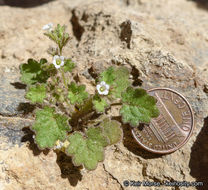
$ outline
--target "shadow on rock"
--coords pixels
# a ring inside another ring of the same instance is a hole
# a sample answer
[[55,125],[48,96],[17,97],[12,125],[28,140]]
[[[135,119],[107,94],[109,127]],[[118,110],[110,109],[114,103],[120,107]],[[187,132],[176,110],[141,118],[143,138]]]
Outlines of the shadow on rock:
[[[71,157],[67,156],[65,153],[56,151],[57,155],[57,161],[56,161],[61,170],[61,177],[64,178],[68,178],[68,180],[71,185],[72,186],[76,186],[79,180],[80,182],[82,178],[82,176],[79,170],[83,167],[81,166],[77,167],[73,165]],[[46,155],[48,154],[50,150],[49,149],[41,150],[38,147],[34,141],[33,137],[34,133],[29,127],[25,127],[21,130],[23,131],[25,135],[22,137],[21,142],[29,142],[29,149],[33,151],[34,156],[37,156],[43,153]]]
[[28,103],[20,103],[17,108],[17,111],[23,114],[24,115],[26,115],[34,111],[35,107],[35,105]]
[[55,1],[53,0],[3,0],[3,1],[1,0],[0,3],[0,5],[7,5],[15,7],[29,8],[39,6],[43,4],[47,3],[51,1]]
[[57,152],[57,161],[56,161],[59,166],[61,170],[61,177],[64,178],[68,178],[68,180],[71,185],[72,186],[76,186],[78,182],[82,180],[82,174],[80,173],[80,169],[83,167],[81,166],[78,167],[73,165],[71,157],[67,156],[65,153],[61,152]]
[[[134,138],[131,131],[131,126],[130,126],[127,124],[122,124],[123,132],[123,143],[126,148],[134,154],[143,158],[148,159],[152,159],[157,158],[162,156],[163,155],[158,155],[147,151],[145,150],[141,147],[139,145]],[[113,117],[112,119],[119,121],[121,124],[121,117],[119,116],[117,117]],[[141,131],[143,127],[141,124],[138,128],[139,128]]]
[[9,83],[17,89],[26,89],[26,86],[28,86],[19,82],[15,82],[13,83]]
[[190,174],[195,178],[196,178],[196,181],[201,182],[205,183],[203,184],[205,185],[196,187],[197,189],[202,190],[208,189],[208,117],[204,119],[204,125],[199,134],[191,150],[191,157],[190,161],[189,166],[191,170]]
[[[123,143],[126,148],[133,153],[138,156],[140,156],[145,159],[152,159],[157,158],[162,156],[163,155],[158,155],[147,151],[145,150],[141,147],[139,145],[134,138],[131,131],[131,127],[128,125],[123,125],[123,131],[124,135],[123,139]],[[142,129],[141,125],[139,128]]]
[[37,156],[41,154],[42,151],[46,156],[49,152],[49,149],[41,150],[40,150],[34,141],[33,137],[34,133],[32,130],[29,129],[31,128],[25,127],[21,130],[23,131],[25,135],[22,137],[21,142],[27,142],[28,140],[29,144],[29,149],[32,150],[34,155]]
[[[68,180],[71,185],[72,186],[76,186],[78,182],[82,180],[82,176],[80,170],[81,168],[82,170],[82,166],[80,166],[78,167],[73,165],[71,157],[67,156],[65,153],[58,151],[56,151],[57,155],[57,161],[56,161],[61,170],[61,177],[64,178],[68,178]],[[25,127],[21,130],[23,131],[25,135],[22,137],[21,142],[29,142],[29,149],[33,151],[34,156],[37,156],[41,154],[42,153],[46,155],[48,154],[50,150],[49,149],[41,150],[38,147],[34,141],[33,137],[34,133],[29,127]]]
[[208,10],[208,1],[206,0],[190,0],[193,1],[196,3],[199,8]]

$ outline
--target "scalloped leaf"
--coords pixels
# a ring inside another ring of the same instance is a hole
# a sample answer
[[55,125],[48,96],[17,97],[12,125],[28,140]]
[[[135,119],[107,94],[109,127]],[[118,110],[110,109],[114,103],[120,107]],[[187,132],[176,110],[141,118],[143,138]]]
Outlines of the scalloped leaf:
[[28,59],[28,62],[20,65],[20,72],[22,76],[20,78],[23,83],[30,85],[38,83],[45,83],[49,77],[47,71],[43,70],[42,66],[48,61],[45,59],[41,59],[40,62],[35,61],[37,60],[32,59]]
[[26,98],[28,99],[33,103],[43,103],[43,101],[46,97],[46,88],[45,84],[40,85],[39,83],[38,85],[30,87],[26,94]]
[[121,93],[130,85],[129,76],[129,72],[127,68],[123,67],[119,67],[117,68],[113,67],[109,67],[107,70],[102,73],[101,74],[100,81],[104,81],[111,86],[110,93],[108,94],[112,94],[115,98],[121,98]]
[[68,59],[64,61],[66,62],[65,63],[63,67],[65,72],[72,72],[72,71],[75,67],[75,63],[70,60],[72,59]]
[[84,102],[84,100],[88,98],[88,93],[85,91],[86,87],[85,85],[78,85],[74,82],[71,82],[70,86],[69,84],[68,93],[68,97],[71,103],[73,104],[78,103],[76,104],[80,104]]
[[112,66],[110,67],[106,70],[100,74],[100,81],[105,81],[107,84],[112,85],[116,77],[115,74],[115,68]]
[[123,67],[119,67],[116,71],[116,78],[113,85],[114,85],[114,87],[112,93],[116,98],[121,98],[121,93],[130,85],[129,78],[129,72],[127,68]]
[[108,141],[107,140],[104,136],[101,128],[95,128],[93,127],[88,129],[86,133],[87,137],[84,137],[82,133],[78,132],[74,132],[73,134],[69,136],[68,141],[69,141],[69,145],[66,149],[66,153],[70,155],[72,155],[73,158],[72,158],[74,165],[78,166],[82,164],[83,164],[85,168],[89,170],[93,170],[96,169],[98,162],[104,160],[104,147],[108,145]]
[[93,101],[92,101],[94,108],[95,109],[97,113],[102,113],[106,110],[104,109],[107,108],[109,106],[105,99],[99,96],[100,95],[96,95],[93,97]]
[[110,145],[114,144],[118,142],[122,139],[123,133],[123,131],[120,126],[122,125],[117,121],[113,120],[108,119],[110,118],[105,118],[107,119],[104,119],[102,123],[100,125],[101,128],[103,128],[103,132],[104,136],[108,139],[109,143],[109,145]]
[[151,119],[151,118],[158,117],[159,115],[159,111],[156,105],[157,99],[152,96],[149,95],[146,91],[146,90],[139,88],[135,89],[131,87],[129,87],[125,90],[127,91],[123,93],[122,96],[123,105],[120,111],[124,123],[129,123],[134,127],[138,126],[140,122],[147,123],[149,123]]
[[67,116],[59,114],[55,114],[55,109],[53,108],[48,107],[44,107],[44,109],[36,111],[36,120],[32,127],[32,130],[34,130],[36,134],[35,140],[38,145],[41,149],[48,148],[52,148],[55,144],[57,140],[64,141],[67,135],[67,132],[71,131],[71,128],[68,123],[68,119],[69,119]]

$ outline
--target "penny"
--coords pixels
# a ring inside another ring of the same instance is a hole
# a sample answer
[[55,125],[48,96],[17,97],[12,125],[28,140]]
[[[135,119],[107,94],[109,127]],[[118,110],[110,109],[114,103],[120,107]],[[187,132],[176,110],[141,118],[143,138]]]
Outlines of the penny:
[[144,124],[141,130],[141,127],[132,128],[132,133],[134,137],[140,146],[149,151],[154,153],[163,154],[170,153],[175,151],[182,147],[187,142],[191,135],[194,127],[194,118],[192,109],[190,105],[183,95],[171,89],[167,88],[156,88],[148,90],[148,93],[152,96],[156,97],[157,101],[157,106],[161,114],[156,118],[151,119],[150,124]]

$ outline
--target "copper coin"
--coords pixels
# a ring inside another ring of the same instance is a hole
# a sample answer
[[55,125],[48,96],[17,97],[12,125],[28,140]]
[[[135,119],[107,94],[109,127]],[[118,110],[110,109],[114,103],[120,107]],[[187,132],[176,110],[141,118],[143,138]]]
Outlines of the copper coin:
[[157,101],[157,106],[160,111],[160,115],[158,117],[151,120],[150,124],[145,124],[142,129],[136,128],[132,128],[132,133],[137,142],[141,146],[145,149],[154,153],[163,154],[173,152],[180,148],[187,142],[191,135],[194,127],[194,118],[192,109],[190,105],[186,99],[179,93],[171,89],[167,88],[155,88],[147,91],[152,96],[156,97]]

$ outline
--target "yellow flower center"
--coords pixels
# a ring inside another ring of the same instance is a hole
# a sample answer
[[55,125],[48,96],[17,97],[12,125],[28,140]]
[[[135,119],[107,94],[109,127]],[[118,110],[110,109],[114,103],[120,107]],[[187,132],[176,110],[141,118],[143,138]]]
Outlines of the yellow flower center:
[[101,93],[102,92],[106,90],[106,87],[105,86],[101,86],[100,89]]
[[61,64],[61,60],[59,59],[57,59],[56,62],[57,65],[60,65]]

